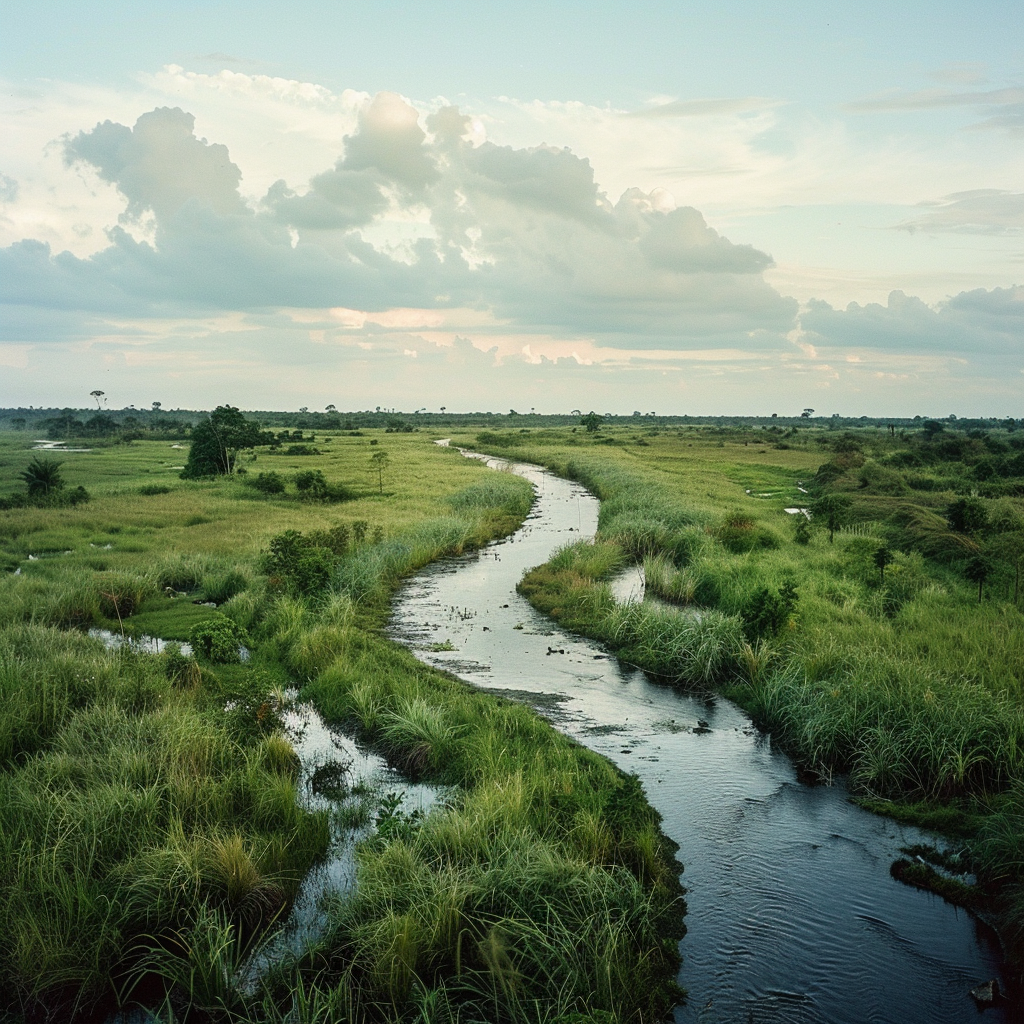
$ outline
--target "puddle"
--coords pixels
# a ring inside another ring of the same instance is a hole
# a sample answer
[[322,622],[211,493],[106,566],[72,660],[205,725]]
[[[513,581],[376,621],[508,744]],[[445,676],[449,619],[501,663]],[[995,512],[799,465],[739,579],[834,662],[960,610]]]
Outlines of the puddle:
[[58,441],[50,441],[43,439],[38,439],[33,442],[31,450],[36,451],[45,451],[67,453],[90,452],[94,449],[88,448],[73,448],[67,447],[66,442]]
[[645,597],[645,578],[643,565],[637,564],[629,567],[612,578],[609,583],[615,601],[620,604],[630,604],[643,602]]
[[[122,634],[99,628],[91,628],[87,631],[89,636],[99,639],[110,649],[116,649],[126,647],[148,654],[161,654],[169,645],[180,647],[182,653],[191,657],[193,650],[189,644],[166,640],[146,635],[135,636]],[[240,658],[244,661],[248,660],[249,652],[244,648],[240,648]]]

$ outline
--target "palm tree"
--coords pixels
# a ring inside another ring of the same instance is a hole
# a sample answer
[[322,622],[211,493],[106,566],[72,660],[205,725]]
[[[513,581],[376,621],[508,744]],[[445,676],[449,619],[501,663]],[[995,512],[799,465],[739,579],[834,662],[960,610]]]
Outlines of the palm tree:
[[27,486],[29,494],[33,496],[44,496],[63,487],[64,482],[59,471],[60,462],[36,457],[29,464],[20,476]]

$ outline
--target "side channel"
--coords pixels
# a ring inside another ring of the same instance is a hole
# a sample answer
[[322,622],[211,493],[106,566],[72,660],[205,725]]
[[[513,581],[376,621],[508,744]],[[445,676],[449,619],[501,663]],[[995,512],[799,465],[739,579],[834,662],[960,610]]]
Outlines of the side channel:
[[[476,553],[435,563],[411,579],[397,594],[388,633],[426,661],[474,684],[531,704],[565,732],[641,778],[652,805],[663,815],[663,830],[679,844],[689,907],[680,981],[690,998],[674,1012],[677,1022],[710,1022],[958,1024],[977,1015],[967,991],[977,983],[1000,975],[1000,952],[991,932],[965,912],[892,880],[887,869],[901,846],[929,839],[924,833],[866,813],[850,803],[843,785],[810,787],[800,782],[792,764],[729,700],[695,700],[619,663],[596,643],[566,634],[514,591],[525,570],[546,562],[558,546],[596,533],[598,500],[583,488],[531,465],[511,466],[534,484],[538,496],[531,514],[519,532]],[[991,1023],[1015,1019],[999,1008],[984,1014]],[[454,650],[427,650],[448,641]]]

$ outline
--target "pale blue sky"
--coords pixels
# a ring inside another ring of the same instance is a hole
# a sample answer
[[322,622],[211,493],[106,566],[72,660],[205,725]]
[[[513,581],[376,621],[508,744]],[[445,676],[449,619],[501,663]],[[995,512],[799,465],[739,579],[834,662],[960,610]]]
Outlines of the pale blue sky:
[[[1018,3],[439,4],[25,3],[5,3],[0,31],[4,147],[0,159],[0,404],[78,403],[83,378],[94,375],[117,403],[199,404],[569,408],[584,405],[619,411],[757,412],[812,405],[821,411],[1024,414],[1024,42]],[[453,136],[446,103],[469,118]],[[181,116],[141,115],[177,107]],[[124,129],[93,130],[108,119]]]
[[213,2],[192,3],[42,0],[4,3],[4,63],[8,78],[27,82],[43,76],[118,85],[139,71],[173,63],[191,66],[213,54],[224,54],[272,74],[322,83],[334,89],[390,90],[417,97],[465,95],[578,100],[627,106],[661,93],[700,96],[774,94],[816,108],[844,102],[860,94],[919,87],[924,76],[951,65],[974,64],[993,77],[1020,77],[1024,50],[1019,2],[764,2],[498,3],[456,1],[405,3],[368,0],[323,3]]

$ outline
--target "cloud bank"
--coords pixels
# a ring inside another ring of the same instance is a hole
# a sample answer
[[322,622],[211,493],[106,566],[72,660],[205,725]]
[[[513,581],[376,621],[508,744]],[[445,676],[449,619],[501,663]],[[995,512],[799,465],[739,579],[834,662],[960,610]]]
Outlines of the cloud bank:
[[[615,333],[623,344],[706,345],[708,336],[733,339],[754,331],[785,332],[792,328],[797,306],[766,285],[762,277],[772,258],[750,246],[733,244],[708,226],[698,210],[674,207],[671,197],[630,189],[614,203],[599,189],[589,162],[568,151],[543,146],[525,149],[469,141],[469,118],[444,106],[421,125],[416,110],[398,96],[381,93],[366,105],[335,166],[313,177],[301,192],[278,180],[253,209],[239,195],[240,172],[224,146],[195,137],[193,116],[177,108],[161,108],[142,115],[132,128],[107,121],[66,141],[65,161],[90,167],[102,181],[113,183],[127,204],[107,248],[84,260],[28,240],[2,251],[0,267],[5,301],[140,315],[151,305],[186,310],[335,306],[374,310],[403,306],[484,308],[523,331],[565,329],[602,336]],[[139,240],[125,228],[152,216],[153,240]]]
[[[770,378],[797,395],[847,378],[854,394],[874,361],[930,373],[953,357],[971,374],[1018,374],[1023,365],[1024,293],[1020,288],[966,291],[935,307],[895,291],[886,304],[851,305],[842,311],[813,299],[804,309],[764,281],[773,257],[761,249],[729,240],[662,188],[628,188],[615,199],[601,189],[589,160],[563,147],[499,145],[487,140],[479,123],[453,106],[439,103],[427,116],[393,93],[356,100],[345,94],[352,115],[336,161],[304,181],[275,180],[259,197],[243,194],[243,171],[224,144],[196,136],[194,115],[178,107],[156,107],[129,126],[109,120],[64,139],[60,152],[67,169],[120,196],[121,212],[104,245],[89,256],[53,250],[46,240],[26,237],[0,250],[0,298],[12,365],[31,375],[38,346],[71,345],[156,386],[160,374],[194,373],[210,383],[243,372],[308,387],[309,372],[335,372],[369,387],[384,374],[391,387],[451,392],[458,375],[467,406],[503,406],[502,387],[531,391],[555,408],[588,404],[569,395],[582,389],[633,408],[652,390],[668,401],[693,402],[694,389],[713,377],[749,402]],[[963,233],[1020,230],[1020,194],[978,189],[949,196],[900,228]],[[756,100],[673,102],[640,113],[658,119],[742,111],[764,103]],[[828,360],[829,352],[864,353],[837,370]],[[19,182],[3,177],[1,198],[17,199]],[[317,92],[301,98],[312,105],[334,102]],[[487,399],[473,404],[474,387]]]

